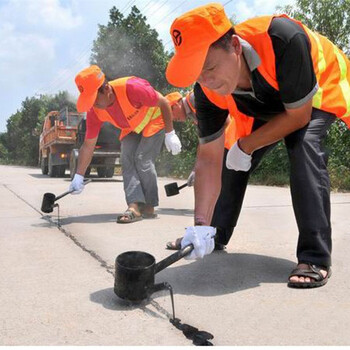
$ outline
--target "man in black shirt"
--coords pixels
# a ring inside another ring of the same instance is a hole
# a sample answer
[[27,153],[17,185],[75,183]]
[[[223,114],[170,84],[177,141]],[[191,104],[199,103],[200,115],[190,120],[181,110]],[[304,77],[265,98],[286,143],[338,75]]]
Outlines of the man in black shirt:
[[[233,29],[220,4],[209,4],[188,12],[175,20],[171,29],[176,52],[167,69],[167,79],[173,85],[183,87],[197,81],[194,88],[200,143],[196,165],[195,198],[195,225],[185,235],[182,244],[196,241],[193,257],[200,257],[204,254],[195,255],[196,249],[208,252],[209,242],[200,235],[211,235],[202,228],[192,241],[194,231],[204,225],[210,225],[213,215],[218,227],[232,227],[223,235],[218,234],[222,244],[227,244],[239,215],[250,172],[258,163],[265,152],[281,139],[285,141],[291,165],[291,191],[294,210],[299,230],[299,238],[297,250],[298,266],[291,274],[288,283],[289,287],[306,288],[324,286],[330,276],[331,253],[330,188],[326,166],[327,160],[322,145],[326,132],[336,117],[347,116],[350,111],[338,112],[347,108],[349,79],[338,73],[350,66],[340,51],[329,42],[313,33],[299,23],[285,16],[263,17],[244,22]],[[221,170],[224,151],[224,123],[231,109],[230,104],[235,103],[239,111],[254,118],[253,130],[249,135],[242,135],[226,154],[226,167],[232,171],[229,175],[231,191],[226,191],[226,201],[222,208],[214,207],[220,191]],[[325,80],[324,72],[333,79]],[[342,102],[333,102],[331,96]],[[339,89],[340,80],[344,86]]]

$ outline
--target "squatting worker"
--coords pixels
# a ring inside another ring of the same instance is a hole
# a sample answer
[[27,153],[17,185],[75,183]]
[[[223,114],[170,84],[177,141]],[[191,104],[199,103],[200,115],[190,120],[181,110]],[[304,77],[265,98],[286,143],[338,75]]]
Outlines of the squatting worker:
[[326,165],[327,161],[322,144],[328,129],[337,116],[350,126],[350,63],[344,54],[326,38],[311,31],[299,22],[284,15],[253,18],[232,28],[232,24],[226,16],[222,4],[212,3],[188,12],[176,19],[170,28],[175,47],[175,53],[167,68],[167,79],[173,86],[184,87],[196,82],[194,89],[200,142],[196,165],[195,198],[195,225],[186,231],[182,244],[196,241],[193,256],[202,256],[213,247],[211,236],[214,229],[207,226],[205,231],[201,225],[210,225],[215,203],[220,190],[221,165],[224,149],[223,125],[229,112],[237,121],[240,116],[230,112],[235,103],[240,111],[254,118],[253,130],[249,135],[241,137],[228,151],[226,163],[227,167],[236,171],[236,182],[232,197],[237,209],[232,217],[232,227],[236,224],[253,160],[258,161],[268,147],[284,138],[290,161],[290,182],[293,206],[299,231],[297,250],[297,268],[291,272],[288,283],[289,287],[317,287],[325,284],[330,276],[331,256],[330,186]]
[[90,163],[101,126],[103,122],[109,122],[120,129],[122,170],[125,196],[128,207],[126,211],[116,219],[118,223],[129,223],[146,218],[152,218],[156,216],[154,209],[159,203],[155,159],[159,154],[165,137],[166,148],[175,155],[181,151],[181,144],[173,128],[171,107],[168,100],[153,88],[146,80],[136,77],[126,77],[107,82],[104,74],[98,66],[92,65],[77,74],[75,81],[80,93],[77,103],[77,111],[82,112],[87,112],[86,121],[86,133],[85,140],[80,150],[77,171],[69,188],[77,194],[83,190],[84,186],[83,181],[85,172]]

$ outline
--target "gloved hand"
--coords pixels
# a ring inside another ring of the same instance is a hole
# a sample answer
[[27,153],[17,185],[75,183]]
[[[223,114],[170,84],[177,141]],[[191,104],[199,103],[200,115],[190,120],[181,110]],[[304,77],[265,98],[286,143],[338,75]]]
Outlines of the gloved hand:
[[226,166],[228,169],[232,169],[238,171],[247,171],[251,168],[251,164],[252,156],[248,154],[245,153],[240,147],[237,141],[230,149],[227,154],[226,161]]
[[173,130],[170,132],[165,134],[165,143],[167,150],[173,154],[174,155],[176,155],[181,152],[181,143],[178,137],[175,132],[175,130]]
[[84,176],[83,176],[79,174],[75,174],[73,179],[70,185],[69,190],[70,191],[75,191],[71,193],[73,194],[79,194],[83,191],[84,187]]
[[187,180],[187,185],[190,187],[194,185],[195,177],[195,171],[192,171],[189,176]]
[[216,233],[216,228],[209,226],[192,226],[187,228],[184,236],[181,242],[181,249],[188,245],[192,243],[195,249],[188,255],[184,258],[190,260],[202,258],[206,255],[211,253],[214,249],[215,244],[214,241],[214,237]]

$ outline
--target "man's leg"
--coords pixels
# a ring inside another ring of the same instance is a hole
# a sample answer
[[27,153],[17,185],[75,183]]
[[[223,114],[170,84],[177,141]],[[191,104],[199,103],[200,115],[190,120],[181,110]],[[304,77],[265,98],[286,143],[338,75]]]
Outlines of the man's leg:
[[126,201],[129,209],[134,209],[136,215],[140,216],[139,203],[144,203],[145,199],[138,172],[136,168],[135,159],[135,155],[138,147],[141,140],[141,135],[134,133],[129,133],[121,142],[121,159],[122,169],[123,183]]
[[226,167],[226,158],[228,151],[225,149],[222,173],[222,180],[221,191],[215,207],[211,225],[212,226],[217,228],[216,245],[216,249],[219,250],[223,249],[223,246],[227,245],[232,235],[241,211],[242,205],[248,182],[250,174],[253,172],[260,162],[265,153],[271,150],[276,145],[274,144],[263,148],[253,153],[252,158],[252,166],[249,172],[231,170]]
[[159,205],[158,189],[157,182],[157,175],[155,165],[155,161],[161,150],[164,140],[165,132],[162,130],[150,137],[141,137],[140,143],[138,145],[135,156],[135,162],[136,168],[140,181],[145,200],[144,214],[152,214],[155,207]]
[[[335,119],[333,115],[317,109],[313,109],[311,121],[308,125],[286,137],[285,140],[290,160],[291,170],[290,178],[292,199],[294,211],[299,231],[299,237],[297,249],[298,265],[304,268],[306,264],[311,264],[327,268],[331,266],[331,251],[332,247],[331,236],[330,207],[330,183],[327,168],[327,156],[322,144],[326,135],[327,131]],[[293,276],[293,281],[304,281],[304,277],[299,277]]]

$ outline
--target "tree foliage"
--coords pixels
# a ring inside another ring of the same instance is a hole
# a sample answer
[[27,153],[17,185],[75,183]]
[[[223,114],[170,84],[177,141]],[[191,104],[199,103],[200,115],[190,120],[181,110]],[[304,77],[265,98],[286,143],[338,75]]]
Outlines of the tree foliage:
[[158,33],[146,23],[146,17],[142,15],[136,6],[133,6],[130,14],[126,17],[114,6],[110,11],[110,19],[107,25],[99,25],[99,30],[96,39],[93,44],[91,59],[91,63],[100,66],[109,80],[127,76],[137,76],[148,80],[155,88],[163,93],[169,90],[169,86],[165,78],[165,69],[169,57],[168,53],[164,51],[164,47],[162,43],[158,38]]
[[33,97],[24,99],[21,108],[8,119],[7,124],[7,131],[0,135],[0,158],[2,162],[29,165],[33,166],[38,164],[39,135],[41,131],[43,119],[49,111],[59,110],[67,106],[70,111],[75,111],[75,105],[67,92],[60,92],[54,96],[41,95],[39,98]]
[[350,38],[350,0],[296,0],[295,5],[289,5],[277,8],[279,12],[284,12],[288,14],[292,17],[299,20],[309,28],[320,33],[329,39],[347,54],[350,54],[349,42]]

